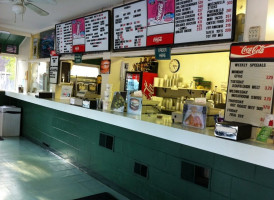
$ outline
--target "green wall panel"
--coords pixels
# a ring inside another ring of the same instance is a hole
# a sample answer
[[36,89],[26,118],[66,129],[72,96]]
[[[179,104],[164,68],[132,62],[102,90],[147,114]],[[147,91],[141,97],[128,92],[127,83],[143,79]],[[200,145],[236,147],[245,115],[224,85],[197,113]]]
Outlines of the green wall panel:
[[[40,143],[46,143],[52,149],[64,158],[73,162],[87,171],[113,183],[138,196],[146,200],[211,200],[246,199],[255,200],[259,198],[264,200],[273,199],[274,195],[274,170],[268,169],[247,163],[183,145],[111,125],[47,108],[6,97],[3,100],[0,92],[0,103],[4,101],[23,108],[22,119],[22,134]],[[211,168],[211,179],[209,189],[181,179],[181,165],[182,161],[188,161],[194,164]],[[115,138],[113,151],[98,145],[100,132],[111,135]],[[136,161],[148,166],[148,179],[133,173],[134,165]]]

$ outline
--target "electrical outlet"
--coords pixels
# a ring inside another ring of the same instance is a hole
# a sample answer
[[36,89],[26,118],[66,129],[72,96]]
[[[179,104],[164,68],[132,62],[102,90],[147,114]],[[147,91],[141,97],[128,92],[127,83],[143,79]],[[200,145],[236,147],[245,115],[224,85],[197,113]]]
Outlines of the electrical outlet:
[[255,27],[250,27],[249,32],[249,40],[250,42],[255,41],[259,41],[260,37],[260,26],[253,26]]

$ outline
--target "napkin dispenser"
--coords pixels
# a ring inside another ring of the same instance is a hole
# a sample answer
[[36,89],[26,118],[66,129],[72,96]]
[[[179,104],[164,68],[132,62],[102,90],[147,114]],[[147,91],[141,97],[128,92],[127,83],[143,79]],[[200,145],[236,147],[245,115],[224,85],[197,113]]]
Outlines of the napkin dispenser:
[[251,133],[252,127],[250,124],[241,123],[237,122],[230,122],[224,121],[226,122],[220,122],[216,123],[215,128],[214,135],[218,137],[224,138],[232,140],[238,140],[247,139],[251,137]]

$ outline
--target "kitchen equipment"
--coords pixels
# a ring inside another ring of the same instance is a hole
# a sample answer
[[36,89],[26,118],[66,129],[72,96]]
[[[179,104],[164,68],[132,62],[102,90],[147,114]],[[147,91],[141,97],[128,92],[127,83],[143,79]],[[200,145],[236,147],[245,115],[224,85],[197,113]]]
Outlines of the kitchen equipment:
[[13,106],[1,106],[0,109],[0,137],[3,136],[19,136],[20,134],[20,130],[21,112],[21,108]]
[[175,111],[177,112],[172,112],[172,122],[175,123],[180,123],[181,124],[183,120],[183,113],[181,112]]
[[35,97],[40,98],[52,98],[53,97],[53,93],[51,92],[37,92],[39,93],[35,95]]
[[145,95],[147,99],[151,99],[151,97],[155,95],[156,91],[156,90],[153,86],[154,78],[159,76],[158,75],[157,73],[143,72],[126,72],[125,87],[125,91],[133,91],[142,90],[143,94]]
[[214,135],[218,137],[224,138],[232,140],[238,140],[247,139],[251,137],[251,132],[252,126],[249,124],[242,123],[236,122],[229,122],[225,121],[227,122],[220,122],[216,123],[215,128]]

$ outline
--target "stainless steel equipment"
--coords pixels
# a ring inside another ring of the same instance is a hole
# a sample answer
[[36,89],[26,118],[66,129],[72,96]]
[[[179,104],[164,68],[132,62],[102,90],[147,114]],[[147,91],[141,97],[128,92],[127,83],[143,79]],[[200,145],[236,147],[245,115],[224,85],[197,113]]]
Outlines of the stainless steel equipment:
[[21,108],[20,108],[13,106],[1,106],[0,109],[0,136],[19,136],[20,134],[20,130],[21,112]]

